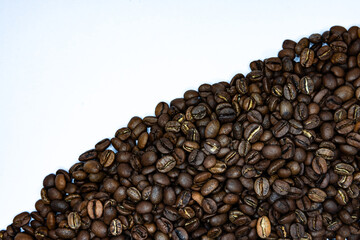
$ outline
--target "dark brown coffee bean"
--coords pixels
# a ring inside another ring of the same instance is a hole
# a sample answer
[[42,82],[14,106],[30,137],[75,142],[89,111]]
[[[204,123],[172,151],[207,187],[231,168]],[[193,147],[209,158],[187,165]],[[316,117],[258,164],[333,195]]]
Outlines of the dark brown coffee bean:
[[320,174],[325,174],[327,171],[327,164],[325,159],[321,157],[317,157],[313,159],[312,163],[312,167],[315,173]]
[[53,211],[64,213],[69,209],[69,205],[66,201],[62,200],[53,200],[52,202],[51,200],[50,206]]
[[324,202],[327,196],[327,194],[322,190],[318,188],[313,188],[309,190],[308,195],[309,199],[315,202]]
[[147,239],[148,235],[148,231],[147,231],[146,227],[145,227],[142,225],[134,225],[136,226],[132,227],[131,231],[131,235],[133,239],[138,240],[143,240]]
[[111,150],[105,150],[105,151],[101,153],[99,157],[101,165],[104,167],[110,167],[113,163],[115,159],[115,153]]
[[170,153],[173,149],[174,148],[173,145],[169,139],[165,138],[160,138],[156,143],[156,147],[161,153],[166,154]]
[[94,159],[97,157],[97,153],[96,150],[92,149],[93,150],[89,150],[85,152],[79,156],[79,161],[86,161]]
[[30,214],[27,212],[23,212],[19,214],[14,217],[13,222],[13,226],[17,228],[19,228],[23,226],[28,224],[30,222],[31,218]]
[[210,138],[215,138],[217,135],[220,129],[220,123],[219,121],[215,119],[215,120],[210,121],[207,125],[205,131],[205,138],[212,139]]
[[120,236],[122,232],[123,228],[121,221],[118,219],[113,219],[110,224],[109,231],[111,235],[116,236]]
[[[191,218],[195,217],[196,213],[191,207],[187,206],[187,207],[179,209],[178,212],[178,214],[176,214],[176,209],[174,209],[174,213],[172,214],[173,218],[173,219],[177,220],[179,217],[179,215],[184,218],[187,219],[193,219]],[[167,217],[167,218],[171,220],[171,219]]]
[[238,151],[240,156],[243,157],[247,155],[251,148],[251,146],[250,142],[246,141],[247,140],[242,140],[239,145],[238,147]]
[[204,143],[204,147],[206,151],[207,151],[211,154],[217,154],[220,150],[221,147],[219,142],[213,139],[207,139]]
[[281,120],[277,122],[272,129],[272,131],[273,135],[277,138],[280,138],[284,136],[288,133],[290,127],[288,122],[285,120]]
[[73,212],[69,213],[69,214],[67,218],[68,226],[72,229],[76,230],[80,228],[81,226],[81,219],[80,215],[76,212]]
[[212,193],[219,185],[219,181],[215,179],[211,179],[205,183],[201,188],[201,192],[203,196],[206,196]]
[[299,239],[303,237],[305,233],[304,226],[299,223],[295,223],[290,226],[290,234],[293,239]]
[[86,162],[85,163],[83,168],[86,173],[95,173],[93,174],[99,173],[100,169],[101,171],[101,167],[100,163],[94,160],[90,160]]
[[280,195],[284,195],[283,196],[288,194],[290,190],[290,185],[286,182],[282,180],[275,180],[275,181],[272,185],[274,191]]
[[173,240],[188,240],[189,238],[188,234],[185,229],[181,228],[183,227],[179,227],[174,229],[171,235]]
[[217,209],[218,209],[216,203],[213,199],[209,198],[204,198],[204,200],[202,202],[202,207],[205,212],[209,214],[213,214],[216,213]]
[[254,124],[251,124],[247,127],[245,128],[244,133],[244,137],[248,142],[253,143],[259,140],[261,136],[263,133],[263,127],[260,125],[256,123],[252,123]]
[[222,173],[226,171],[227,167],[225,163],[221,161],[216,161],[215,165],[209,169],[210,172],[214,174],[218,174]]
[[76,235],[75,231],[71,229],[65,228],[57,228],[56,231],[56,235],[61,238],[64,239],[71,239],[75,237]]
[[315,54],[313,50],[308,48],[304,48],[306,49],[303,49],[300,55],[300,62],[303,67],[309,67],[313,64],[314,60],[314,56]]
[[354,126],[353,121],[350,119],[346,119],[341,121],[336,124],[335,128],[339,134],[343,134],[344,135],[350,133],[352,130],[353,132]]
[[353,174],[354,170],[354,169],[351,165],[344,163],[339,163],[335,165],[334,170],[334,171],[336,174],[349,176]]
[[33,238],[34,237],[30,237],[32,236],[26,233],[17,233],[14,239],[17,240],[32,240]]
[[263,147],[262,151],[262,155],[267,159],[272,159],[270,160],[276,159],[281,157],[281,150],[280,146],[274,145],[267,145]]
[[269,183],[268,179],[264,178],[265,177],[261,177],[257,179],[256,179],[254,183],[254,190],[258,197],[261,199],[265,197],[269,194],[270,187],[270,183]]
[[173,230],[173,224],[166,218],[162,218],[164,217],[160,218],[156,220],[156,224],[159,230],[164,233],[167,234],[171,233]]
[[186,206],[187,206],[191,199],[191,192],[187,190],[183,191],[178,195],[178,196],[176,200],[176,205],[178,208],[182,208]]
[[299,85],[300,91],[304,94],[311,95],[309,94],[313,93],[314,89],[314,83],[312,79],[308,76],[306,76],[302,78],[301,77]]
[[350,145],[356,148],[360,148],[360,134],[358,133],[349,133],[346,138],[346,142]]
[[267,58],[269,59],[265,59],[265,64],[266,68],[267,68],[271,71],[280,71],[282,68],[282,63],[280,59],[281,58]]
[[148,201],[143,201],[139,202],[136,206],[136,212],[141,213],[139,214],[143,214],[150,213],[152,211],[153,207],[152,203]]
[[174,157],[169,155],[166,155],[158,160],[156,164],[156,167],[159,172],[166,173],[172,170],[176,165],[176,161]]

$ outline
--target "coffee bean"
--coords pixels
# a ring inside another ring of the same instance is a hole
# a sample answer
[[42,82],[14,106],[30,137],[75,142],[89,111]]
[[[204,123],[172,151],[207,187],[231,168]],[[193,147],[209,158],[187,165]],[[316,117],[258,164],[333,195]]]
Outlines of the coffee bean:
[[315,202],[324,202],[327,196],[325,192],[322,190],[318,188],[313,188],[309,190],[308,195],[309,199],[310,199]]
[[174,229],[171,235],[173,240],[188,240],[189,238],[188,234],[185,229],[181,228],[183,227],[179,227]]
[[259,140],[263,132],[263,127],[261,125],[254,123],[245,128],[244,133],[244,137],[248,142],[253,143]]
[[303,67],[309,67],[313,64],[314,58],[315,53],[314,52],[312,49],[306,48],[304,49],[303,49],[300,55],[300,62]]
[[267,159],[272,159],[270,160],[276,159],[281,157],[281,150],[280,146],[274,145],[267,145],[263,147],[262,151],[262,155]]
[[106,224],[99,220],[94,221],[91,225],[91,230],[95,235],[96,236],[100,238],[105,238],[107,235],[107,228]]
[[66,239],[71,239],[75,237],[76,235],[75,231],[71,229],[65,228],[59,228],[57,229],[56,230],[56,235],[61,238]]
[[280,195],[284,195],[283,196],[288,194],[290,190],[290,185],[286,182],[282,180],[275,180],[275,181],[272,186],[274,191]]
[[256,229],[257,229],[257,233],[259,237],[264,239],[270,236],[271,230],[271,224],[269,218],[266,216],[262,216],[257,220],[257,224]]
[[19,228],[23,226],[28,224],[30,222],[31,218],[30,214],[27,212],[23,212],[19,214],[14,217],[13,222],[13,226]]
[[277,138],[280,138],[284,136],[288,133],[290,127],[288,122],[284,120],[281,120],[277,122],[272,129],[272,131],[273,135]]
[[80,228],[81,226],[81,219],[80,215],[76,212],[73,212],[69,213],[69,214],[67,218],[68,225],[70,228],[75,230]]
[[156,164],[156,167],[159,172],[166,173],[170,171],[176,166],[176,162],[175,158],[169,155],[166,155],[158,160]]
[[302,78],[301,77],[299,85],[300,89],[300,91],[304,94],[310,95],[314,90],[314,83],[312,79],[308,76],[306,76]]
[[317,157],[313,159],[312,163],[312,167],[315,173],[320,174],[325,174],[327,171],[327,164],[325,159],[321,157]]
[[159,230],[164,233],[167,234],[171,233],[173,230],[173,224],[166,218],[160,218],[156,220],[156,224]]
[[121,221],[118,219],[113,219],[110,224],[109,231],[111,235],[116,236],[120,236],[122,232],[123,228]]
[[256,178],[254,185],[254,190],[255,192],[258,196],[261,199],[267,196],[269,192],[270,188],[270,185],[268,179],[261,177],[257,179]]
[[219,142],[213,139],[208,139],[204,142],[204,146],[205,150],[206,150],[211,154],[217,154],[220,150],[221,147]]
[[31,235],[24,233],[17,233],[14,239],[17,240],[31,240],[34,238],[32,237],[31,236]]
[[353,174],[354,170],[354,169],[351,165],[344,163],[340,163],[336,164],[334,168],[334,172],[340,175],[344,175],[349,176]]
[[106,150],[100,154],[100,162],[103,167],[110,167],[113,163],[115,159],[115,153],[111,150]]
[[96,199],[89,201],[87,205],[87,212],[90,218],[93,219],[97,219],[101,217],[103,213],[103,206],[100,200],[94,200]]
[[213,214],[216,213],[217,209],[218,209],[216,203],[213,199],[209,198],[204,198],[204,200],[202,202],[202,207],[205,212],[209,214]]
[[215,119],[215,120],[210,121],[207,125],[205,131],[205,138],[215,138],[217,135],[220,129],[220,125],[221,126],[219,121]]
[[215,179],[211,179],[205,183],[201,188],[201,191],[202,195],[206,196],[212,193],[219,185],[219,181]]

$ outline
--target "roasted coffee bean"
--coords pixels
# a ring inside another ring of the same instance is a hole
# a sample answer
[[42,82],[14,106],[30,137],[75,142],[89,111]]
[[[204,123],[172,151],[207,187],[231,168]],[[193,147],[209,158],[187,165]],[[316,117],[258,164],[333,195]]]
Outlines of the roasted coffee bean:
[[212,214],[216,213],[217,209],[217,207],[216,203],[213,199],[209,198],[204,198],[204,200],[202,202],[202,207],[205,212],[209,214]]
[[351,165],[344,163],[339,163],[337,164],[336,164],[334,168],[334,172],[340,175],[343,175],[350,176],[354,173],[354,169]]
[[265,177],[261,177],[257,179],[256,179],[254,183],[254,190],[258,197],[261,199],[265,197],[269,194],[270,187],[270,183],[269,183],[268,179],[264,178]]
[[217,154],[220,150],[221,147],[219,142],[213,139],[208,139],[204,142],[204,146],[205,150],[206,150],[211,154]]
[[171,235],[172,235],[172,239],[175,240],[188,240],[189,238],[187,231],[181,227],[178,227],[174,229]]
[[282,64],[280,58],[267,58],[269,59],[265,59],[265,67],[272,71],[280,71],[282,68]]
[[314,90],[314,83],[312,79],[308,76],[306,76],[302,78],[301,77],[299,85],[300,89],[300,91],[304,94],[310,95]]
[[309,199],[310,199],[315,202],[324,202],[327,196],[325,192],[322,190],[318,188],[313,188],[309,190],[308,195]]
[[286,181],[280,180],[275,180],[273,184],[272,185],[273,189],[277,194],[282,195],[284,196],[288,194],[290,190],[290,186]]
[[256,230],[257,228],[257,233],[259,237],[264,239],[270,236],[271,230],[271,224],[269,218],[266,216],[261,216],[257,221]]
[[17,233],[14,239],[17,240],[32,240],[33,238],[30,234],[24,233]]
[[259,140],[261,136],[263,133],[263,127],[261,125],[254,123],[245,128],[244,133],[244,137],[248,142],[253,143]]
[[176,165],[176,161],[174,157],[169,155],[166,155],[158,160],[156,164],[156,167],[159,172],[166,173],[172,170]]
[[156,220],[156,224],[159,230],[164,233],[167,234],[171,233],[173,230],[173,224],[166,218],[160,218]]
[[314,58],[315,53],[314,52],[312,49],[306,48],[304,49],[303,49],[300,55],[300,62],[303,67],[309,67],[313,64]]
[[281,157],[281,150],[280,146],[274,145],[268,145],[262,148],[262,155],[267,159],[272,159],[270,160],[276,159]]
[[67,218],[68,225],[70,228],[75,230],[80,228],[81,226],[81,219],[80,215],[76,212],[73,212],[69,213],[69,214]]
[[131,231],[131,235],[133,239],[138,240],[143,240],[147,239],[148,235],[148,232],[145,226],[141,225],[136,225],[132,227]]
[[19,214],[14,217],[13,222],[13,226],[17,228],[19,228],[23,226],[28,224],[30,222],[31,218],[30,214],[27,212],[23,212]]
[[111,235],[116,236],[120,236],[123,230],[123,227],[121,221],[118,219],[113,219],[110,224],[109,231]]
[[304,226],[299,223],[295,223],[290,226],[290,234],[293,239],[299,239],[303,237],[304,237],[305,233]]
[[111,150],[105,150],[105,151],[101,153],[99,158],[100,160],[101,165],[104,167],[108,167],[112,165],[115,159],[115,153]]
[[280,138],[284,136],[288,133],[290,127],[288,122],[284,120],[281,120],[277,122],[272,129],[272,131],[273,135],[277,138]]
[[97,200],[93,199],[95,200],[90,200],[87,205],[87,212],[90,218],[93,219],[97,219],[101,217],[103,213],[103,206],[100,200]]
[[63,239],[71,239],[75,237],[76,235],[75,231],[71,229],[65,228],[58,228],[55,230],[56,232],[57,237],[59,237]]

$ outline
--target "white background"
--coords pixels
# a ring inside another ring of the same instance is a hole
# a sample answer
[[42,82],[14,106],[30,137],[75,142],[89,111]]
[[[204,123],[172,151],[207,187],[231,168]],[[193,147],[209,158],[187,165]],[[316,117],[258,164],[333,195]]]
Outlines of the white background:
[[298,39],[316,32],[321,33],[333,25],[359,25],[359,1],[255,1],[211,1],[177,0],[173,1],[137,0],[130,1],[54,0],[43,1],[21,0],[0,0],[0,230],[6,227],[17,213],[34,210],[34,203],[39,199],[43,178],[60,168],[67,169],[76,162],[79,154],[91,148],[101,139],[112,136],[118,128],[125,126],[130,118],[135,115],[142,117],[154,114],[154,108],[159,101],[169,101],[182,95],[187,89],[197,89],[200,84],[228,81],[238,72],[248,73],[250,61],[278,55],[283,39]]

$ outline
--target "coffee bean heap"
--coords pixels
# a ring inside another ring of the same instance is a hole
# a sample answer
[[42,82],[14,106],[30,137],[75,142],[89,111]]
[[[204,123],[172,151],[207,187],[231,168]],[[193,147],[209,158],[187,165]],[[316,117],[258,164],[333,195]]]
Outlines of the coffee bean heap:
[[192,90],[186,91],[183,97],[172,100],[169,104],[161,102],[156,106],[155,116],[133,117],[126,127],[120,128],[112,139],[102,139],[94,148],[80,155],[79,162],[73,165],[68,171],[60,170],[45,177],[40,199],[35,204],[36,211],[20,213],[13,219],[13,223],[0,233],[0,239],[73,239],[84,240],[91,239],[136,240],[153,239],[157,240],[218,239],[222,240],[245,239],[360,239],[359,211],[360,157],[358,151],[360,147],[360,29],[355,26],[347,30],[339,25],[321,34],[313,34],[298,41],[285,40],[277,57],[250,62],[251,71],[246,75],[236,74],[231,81],[200,85],[197,91]]

